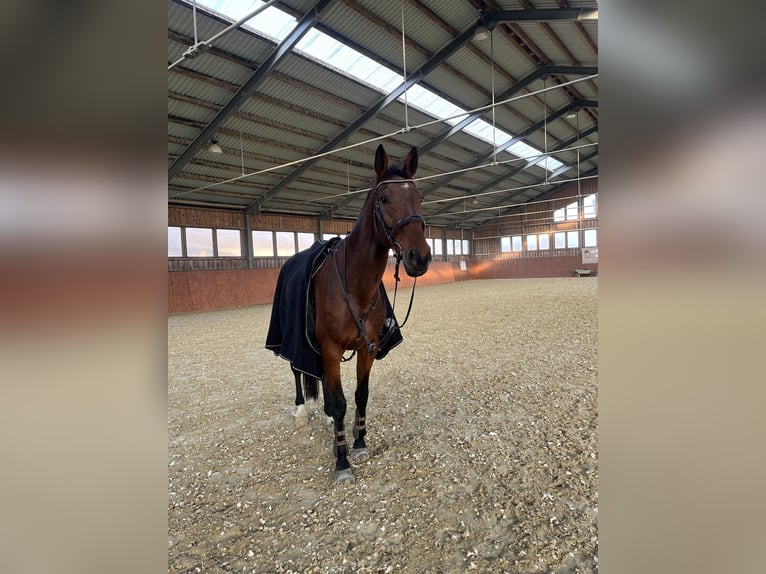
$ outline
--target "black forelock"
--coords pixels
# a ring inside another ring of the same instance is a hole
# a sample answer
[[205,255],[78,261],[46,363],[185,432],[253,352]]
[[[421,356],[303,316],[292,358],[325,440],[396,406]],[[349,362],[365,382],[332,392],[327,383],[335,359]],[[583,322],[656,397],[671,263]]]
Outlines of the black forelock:
[[402,166],[398,165],[394,165],[396,166],[389,167],[385,175],[385,179],[387,179],[391,176],[397,175],[408,180],[410,176],[406,174],[403,170]]

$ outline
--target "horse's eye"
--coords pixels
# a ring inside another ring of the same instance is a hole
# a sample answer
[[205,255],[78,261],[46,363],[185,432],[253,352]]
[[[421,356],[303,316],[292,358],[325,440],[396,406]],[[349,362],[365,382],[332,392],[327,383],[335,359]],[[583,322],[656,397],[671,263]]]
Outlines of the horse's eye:
[[380,198],[380,202],[384,205],[388,204],[389,200],[388,200],[387,196],[381,196]]

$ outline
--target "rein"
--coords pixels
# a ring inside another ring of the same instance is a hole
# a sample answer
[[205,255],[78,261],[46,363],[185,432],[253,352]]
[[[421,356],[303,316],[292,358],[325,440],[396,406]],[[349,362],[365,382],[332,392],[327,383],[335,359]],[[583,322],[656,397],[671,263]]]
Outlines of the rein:
[[[394,276],[396,283],[395,281],[394,299],[392,303],[392,311],[395,311],[396,299],[398,288],[398,284],[400,280],[399,273],[399,265],[402,258],[401,254],[396,254],[396,263]],[[404,320],[399,326],[401,329],[406,324],[410,314],[414,298],[414,293],[417,281],[417,277],[415,277],[413,283],[410,299],[406,315]]]
[[[375,224],[380,223],[391,248],[395,251],[396,263],[394,277],[396,282],[392,307],[395,311],[396,298],[400,279],[399,274],[399,266],[402,260],[401,245],[396,242],[393,237],[397,230],[410,222],[419,221],[425,229],[425,219],[419,214],[410,214],[400,219],[390,229],[385,222],[380,207],[378,191],[382,185],[392,183],[414,183],[413,179],[403,179],[401,180],[385,180],[378,183],[375,188],[375,202],[374,206]],[[400,328],[405,325],[409,317],[414,298],[414,293],[417,281],[417,276],[414,280],[407,312],[404,320],[399,326]]]
[[352,315],[358,330],[357,337],[352,354],[347,357],[341,356],[341,361],[345,362],[353,358],[361,340],[361,336],[365,340],[368,352],[372,356],[378,348],[376,344],[371,342],[365,328],[365,322],[377,305],[380,295],[379,290],[374,302],[362,318],[359,316],[354,309],[350,299],[346,285],[340,275],[337,260],[337,250],[334,250],[333,257],[334,267],[339,286],[344,299]]

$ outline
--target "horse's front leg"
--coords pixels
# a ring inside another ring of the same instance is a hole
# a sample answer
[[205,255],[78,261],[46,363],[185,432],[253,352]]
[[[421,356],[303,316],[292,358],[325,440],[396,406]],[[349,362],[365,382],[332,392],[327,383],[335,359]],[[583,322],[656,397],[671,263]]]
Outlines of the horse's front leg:
[[366,409],[368,400],[369,384],[369,379],[374,357],[364,352],[360,352],[357,356],[357,385],[355,393],[355,401],[356,405],[355,420],[353,430],[353,435],[355,440],[351,452],[352,460],[357,461],[363,461],[369,459],[369,453],[365,443],[366,429]]
[[347,405],[340,379],[340,363],[339,359],[333,362],[325,360],[324,364],[325,376],[323,382],[323,388],[325,400],[325,413],[333,417],[334,439],[333,451],[336,457],[336,483],[354,483],[354,477],[348,458],[348,447],[345,439],[344,420]]

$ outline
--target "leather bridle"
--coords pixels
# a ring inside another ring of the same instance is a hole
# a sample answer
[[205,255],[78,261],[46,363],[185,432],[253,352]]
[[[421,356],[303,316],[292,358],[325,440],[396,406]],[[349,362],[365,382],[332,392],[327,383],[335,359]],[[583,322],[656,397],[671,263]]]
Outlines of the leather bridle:
[[[412,213],[398,220],[392,227],[388,227],[382,215],[380,206],[378,190],[382,185],[392,183],[412,183],[414,186],[414,180],[410,179],[403,179],[399,180],[385,180],[378,183],[375,188],[374,193],[374,220],[376,225],[379,222],[384,231],[386,237],[389,242],[390,248],[394,250],[395,254],[395,269],[394,276],[395,280],[394,297],[392,307],[395,311],[398,283],[400,282],[399,269],[400,264],[403,257],[401,245],[395,241],[394,236],[397,231],[406,224],[417,221],[421,223],[423,229],[425,230],[425,219],[419,214]],[[414,293],[417,282],[417,276],[413,283],[410,300],[404,321],[398,327],[403,328],[409,317],[414,297]],[[383,338],[387,339],[393,332],[393,325]]]
[[425,219],[419,214],[412,213],[400,219],[391,227],[386,224],[381,211],[379,195],[378,191],[381,186],[385,184],[400,183],[412,183],[414,186],[414,180],[410,179],[402,179],[400,180],[385,180],[378,183],[375,188],[374,193],[374,216],[376,224],[379,222],[389,243],[390,248],[394,250],[400,258],[401,256],[401,245],[393,238],[397,231],[406,224],[417,221],[421,223],[424,230],[425,228]]

